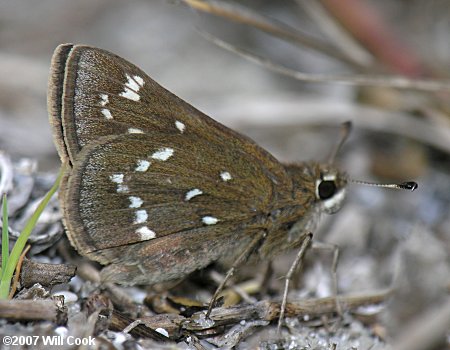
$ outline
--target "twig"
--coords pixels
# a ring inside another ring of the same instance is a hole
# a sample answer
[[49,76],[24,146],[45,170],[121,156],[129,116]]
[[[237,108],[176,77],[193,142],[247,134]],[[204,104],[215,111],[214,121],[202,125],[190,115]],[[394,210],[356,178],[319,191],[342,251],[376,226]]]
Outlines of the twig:
[[[243,305],[227,308],[217,308],[213,309],[209,317],[213,321],[212,325],[207,323],[199,322],[199,315],[204,314],[204,312],[194,314],[184,325],[185,329],[194,331],[207,329],[223,325],[237,323],[243,320],[261,320],[272,321],[278,319],[280,311],[280,302],[261,301],[254,304],[248,305]],[[285,313],[286,317],[297,317],[306,315],[313,317],[337,312],[336,307],[336,297],[328,297],[326,298],[313,299],[290,302],[286,303],[286,309]],[[376,304],[385,301],[391,292],[383,291],[374,295],[351,296],[339,296],[340,306],[346,310],[352,310],[358,307],[367,305]]]
[[45,320],[54,322],[60,324],[67,320],[67,315],[65,310],[57,304],[55,300],[48,299],[44,300],[15,300],[0,300],[0,319],[4,318],[16,321],[30,321]]
[[138,323],[128,331],[132,335],[137,337],[150,338],[155,340],[167,342],[169,339],[155,330],[158,328],[162,328],[167,331],[171,339],[180,337],[180,328],[182,322],[185,318],[182,316],[171,314],[158,315],[135,320],[118,311],[114,310],[112,314],[110,329],[114,331],[122,331],[135,322],[138,321]]
[[[255,280],[251,280],[238,284],[232,284],[220,294],[225,297],[224,304],[226,306],[235,304],[241,300],[241,299],[248,303],[253,303],[256,299],[251,297],[249,294],[258,292],[259,284]],[[211,279],[216,283],[219,284],[224,280],[224,276],[217,272],[213,270],[210,274]]]
[[374,59],[372,55],[342,28],[342,27],[324,8],[320,1],[310,1],[296,0],[296,3],[303,8],[314,21],[330,39],[341,51],[345,53],[354,60],[364,66],[370,66],[374,64]]
[[376,76],[362,75],[342,75],[320,74],[305,73],[274,63],[268,59],[249,52],[249,51],[239,48],[216,37],[208,33],[200,32],[204,37],[220,47],[229,51],[237,54],[250,61],[277,73],[288,76],[295,79],[308,82],[321,82],[319,83],[330,82],[349,85],[370,86],[378,86],[432,92],[446,90],[450,90],[450,82],[445,80],[440,80],[410,79],[399,76],[395,76],[389,75],[385,76],[381,75]]
[[306,47],[338,60],[360,70],[365,70],[369,68],[346,54],[327,44],[309,36],[283,23],[268,17],[262,15],[244,6],[234,3],[228,3],[224,1],[206,0],[183,0],[181,1],[194,9],[227,19],[235,22],[244,24],[258,29],[269,34],[290,42],[303,49]]
[[391,71],[410,77],[418,77],[427,75],[427,70],[422,61],[415,51],[407,45],[407,41],[404,39],[402,34],[398,33],[394,24],[386,19],[380,11],[368,1],[354,0],[348,0],[344,1],[336,0],[320,0],[322,5],[345,29],[350,34],[368,50],[378,62]]
[[40,283],[42,286],[51,287],[58,284],[68,283],[75,274],[76,266],[67,264],[52,264],[40,263],[32,260],[24,259],[22,272],[20,275],[20,280],[23,287],[30,287],[36,283]]
[[[201,311],[194,314],[189,318],[179,315],[169,313],[135,319],[131,318],[116,310],[112,312],[111,320],[109,329],[116,331],[121,331],[135,321],[139,321],[137,326],[131,329],[130,334],[135,336],[167,341],[169,340],[154,330],[160,328],[166,330],[171,340],[177,340],[181,338],[185,332],[201,332],[211,330],[218,327],[220,331],[222,326],[239,324],[243,321],[266,321],[260,324],[262,325],[278,319],[280,311],[280,302],[261,301],[254,304],[248,305],[242,305],[226,308],[221,307],[213,309],[209,319],[205,319],[205,311]],[[290,302],[286,303],[286,311],[285,315],[289,317],[298,317],[307,315],[311,318],[329,314],[336,313],[336,297],[328,297],[326,298],[313,299]],[[390,294],[390,291],[382,291],[371,295],[347,296],[339,296],[340,305],[347,310],[351,311],[361,306],[376,304],[385,301]]]

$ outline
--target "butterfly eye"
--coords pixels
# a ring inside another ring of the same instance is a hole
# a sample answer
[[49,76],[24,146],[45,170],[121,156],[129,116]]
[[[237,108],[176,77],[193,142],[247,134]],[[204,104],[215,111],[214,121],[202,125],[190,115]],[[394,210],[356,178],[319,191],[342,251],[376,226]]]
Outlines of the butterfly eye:
[[318,194],[320,199],[324,200],[328,199],[333,196],[336,192],[337,188],[335,183],[336,182],[327,180],[322,180],[318,186]]

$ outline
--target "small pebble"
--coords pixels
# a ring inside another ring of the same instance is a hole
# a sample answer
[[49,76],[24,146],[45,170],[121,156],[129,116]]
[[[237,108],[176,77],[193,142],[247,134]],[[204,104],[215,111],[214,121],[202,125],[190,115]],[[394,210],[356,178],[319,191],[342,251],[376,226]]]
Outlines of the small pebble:
[[74,303],[78,300],[78,296],[76,294],[69,291],[60,291],[53,293],[52,296],[63,296],[64,298],[64,302],[67,303]]
[[163,328],[159,328],[155,329],[155,331],[163,335],[168,338],[169,336],[168,331]]

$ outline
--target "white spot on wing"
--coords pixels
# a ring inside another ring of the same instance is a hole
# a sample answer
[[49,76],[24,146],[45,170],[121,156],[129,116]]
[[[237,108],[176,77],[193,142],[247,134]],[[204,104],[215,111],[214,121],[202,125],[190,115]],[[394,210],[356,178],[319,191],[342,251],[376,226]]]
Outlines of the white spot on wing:
[[129,190],[128,186],[123,184],[124,176],[124,174],[114,174],[110,176],[110,180],[115,183],[118,184],[117,187],[117,192],[120,193],[125,193],[129,191]]
[[151,157],[158,160],[165,161],[171,157],[173,155],[174,151],[173,149],[169,148],[162,148],[157,151],[153,153]]
[[125,85],[124,91],[120,93],[120,96],[127,98],[131,100],[138,101],[140,100],[140,97],[138,93],[139,89],[144,86],[144,80],[140,77],[136,75],[132,77],[130,77],[127,73],[126,75],[127,81]]
[[144,133],[141,129],[135,128],[129,128],[128,131],[128,133],[133,134],[140,134]]
[[210,216],[206,216],[202,218],[202,222],[207,225],[212,225],[216,224],[219,220],[217,218]]
[[124,174],[114,174],[110,176],[110,180],[115,183],[119,184],[123,183]]
[[113,119],[113,117],[109,109],[103,108],[101,111],[101,112],[105,117],[107,119]]
[[126,91],[121,92],[120,95],[121,96],[131,100],[138,101],[139,101],[140,97],[137,93],[133,91],[126,87],[125,90]]
[[135,75],[134,77],[133,75],[134,80],[138,83],[140,87],[143,87],[144,86],[144,82],[143,78],[142,78],[139,76]]
[[185,196],[185,201],[189,201],[191,199],[196,196],[203,194],[203,192],[201,190],[197,189],[193,189],[189,191],[188,191]]
[[143,223],[147,221],[148,218],[148,214],[146,210],[137,210],[135,213],[136,216],[135,219],[134,223],[137,224]]
[[231,180],[232,178],[231,174],[229,172],[225,171],[221,173],[220,176],[222,179],[222,180],[226,182],[227,181]]
[[129,197],[130,203],[131,203],[129,207],[132,208],[139,208],[143,204],[143,200],[139,197],[135,196],[131,196]]
[[100,104],[101,106],[105,106],[108,102],[109,104],[109,96],[106,94],[100,94],[101,101]]
[[137,232],[140,236],[141,240],[147,240],[154,239],[156,236],[155,232],[151,230],[146,226],[143,226],[136,230],[136,234]]
[[181,133],[183,133],[185,129],[185,124],[177,120],[175,123],[176,127],[180,132]]
[[143,172],[147,171],[151,163],[149,161],[145,160],[138,160],[137,165],[137,167],[135,169],[136,171]]
[[117,187],[117,192],[120,193],[126,193],[130,190],[129,189],[127,185],[119,184]]

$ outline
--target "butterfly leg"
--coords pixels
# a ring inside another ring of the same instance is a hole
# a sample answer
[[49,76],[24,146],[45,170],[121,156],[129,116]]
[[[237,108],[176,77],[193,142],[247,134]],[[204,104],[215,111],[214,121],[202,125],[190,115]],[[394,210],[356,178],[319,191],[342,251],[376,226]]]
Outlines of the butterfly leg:
[[228,280],[232,277],[237,267],[247,260],[252,253],[255,249],[262,241],[266,236],[267,233],[264,231],[260,231],[262,232],[257,233],[253,240],[247,245],[244,251],[240,254],[231,267],[227,272],[226,276],[217,288],[209,304],[208,310],[206,314],[206,318],[209,318],[210,314],[219,294],[220,294]]
[[300,265],[303,260],[303,258],[308,247],[311,242],[312,238],[312,233],[308,233],[305,237],[301,245],[296,257],[289,270],[285,278],[285,285],[282,302],[280,309],[280,311],[278,323],[277,332],[280,333],[282,324],[284,317],[287,301],[288,292],[290,281],[294,273]]
[[331,267],[333,295],[335,298],[336,307],[336,311],[341,317],[343,314],[342,308],[339,301],[338,294],[338,285],[337,270],[339,255],[339,247],[335,244],[324,242],[313,242],[312,249],[321,250],[328,250],[333,252],[333,258]]

